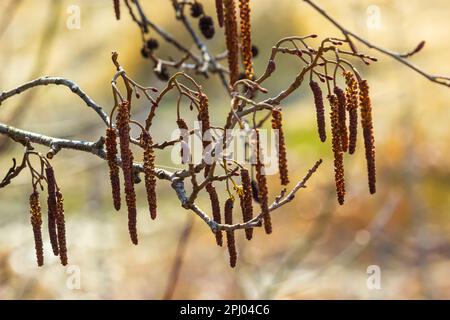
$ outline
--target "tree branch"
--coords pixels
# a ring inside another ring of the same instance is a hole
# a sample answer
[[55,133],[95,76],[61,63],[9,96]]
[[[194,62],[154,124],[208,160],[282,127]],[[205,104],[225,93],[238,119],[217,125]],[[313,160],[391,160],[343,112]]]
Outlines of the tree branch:
[[450,87],[450,77],[444,76],[434,75],[426,72],[407,60],[405,54],[400,53],[387,49],[383,48],[372,43],[358,35],[350,31],[339,23],[332,17],[322,8],[317,5],[314,1],[310,0],[303,0],[329,21],[337,28],[341,31],[346,38],[350,41],[350,45],[354,48],[354,46],[351,41],[350,37],[352,37],[369,48],[373,49],[390,57],[405,65],[429,80],[435,83],[449,87]]

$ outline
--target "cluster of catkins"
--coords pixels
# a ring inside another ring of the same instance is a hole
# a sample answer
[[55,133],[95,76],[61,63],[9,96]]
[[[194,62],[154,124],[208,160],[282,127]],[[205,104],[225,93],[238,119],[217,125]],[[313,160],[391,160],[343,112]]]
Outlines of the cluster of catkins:
[[[237,12],[236,7],[235,0],[218,0],[216,3],[216,8],[219,24],[220,26],[224,25],[225,36],[228,53],[228,65],[230,73],[230,84],[233,85],[237,80],[245,78],[250,79],[254,79],[254,73],[252,59],[258,55],[258,48],[252,44],[251,38],[250,5],[250,0],[239,0],[240,32],[240,36],[238,32]],[[244,71],[241,75],[239,71],[239,55],[241,55]]]
[[[65,266],[68,262],[66,241],[65,222],[63,202],[63,196],[56,182],[53,168],[48,165],[45,170],[45,178],[41,177],[47,182],[47,187],[48,195],[47,199],[48,215],[48,229],[52,250],[55,256],[59,256],[61,264]],[[30,219],[34,237],[37,262],[38,266],[43,266],[44,262],[43,244],[41,228],[42,224],[42,216],[39,195],[35,184],[33,184],[33,192],[30,196],[29,200],[30,208]]]
[[[133,244],[138,244],[137,225],[136,195],[134,185],[135,184],[133,163],[134,159],[130,146],[130,113],[131,105],[128,101],[124,101],[117,106],[116,128],[109,126],[106,131],[106,138],[105,142],[106,148],[106,156],[108,164],[112,189],[112,195],[115,209],[120,211],[121,205],[121,194],[120,189],[119,166],[117,154],[117,136],[119,139],[120,149],[121,166],[123,173],[125,198],[128,212],[128,227],[131,240]],[[151,218],[155,220],[157,213],[156,195],[155,160],[152,138],[147,131],[142,130],[140,141],[141,146],[143,149],[143,163],[146,189],[149,208]]]
[[[330,119],[331,123],[332,143],[332,148],[334,156],[335,183],[338,202],[342,205],[345,199],[345,187],[343,155],[346,152],[353,154],[356,148],[358,116],[358,109],[360,110],[361,122],[362,127],[367,165],[369,190],[371,194],[376,192],[375,153],[371,101],[369,95],[369,88],[367,80],[357,80],[354,74],[347,70],[343,74],[346,85],[345,91],[338,87],[334,87],[333,93],[328,95],[328,100],[331,107]],[[316,110],[318,132],[321,142],[326,141],[325,118],[325,112],[323,98],[321,88],[317,82],[311,80],[310,86],[313,93]],[[347,124],[347,113],[349,120]]]
[[[241,167],[240,174],[241,186],[236,186],[235,189],[240,202],[240,206],[244,223],[251,221],[253,218],[253,201],[259,204],[262,216],[262,221],[266,234],[272,233],[272,227],[268,195],[267,179],[264,170],[264,161],[260,142],[259,129],[254,129],[255,138],[256,162],[255,166],[256,176],[256,180],[252,179],[248,169]],[[278,153],[280,178],[282,186],[289,184],[285,143],[282,125],[282,116],[280,110],[274,109],[272,112],[272,128],[278,131],[279,138]],[[214,222],[222,223],[219,199],[215,188],[210,181],[206,186],[206,191],[209,195]],[[230,266],[235,267],[237,260],[237,252],[235,243],[234,230],[226,230],[227,246],[230,258]],[[233,212],[235,197],[231,194],[224,203],[224,222],[229,225],[233,225]],[[217,245],[222,246],[223,244],[222,230],[217,230],[215,233]],[[245,232],[247,240],[251,240],[253,236],[253,227],[245,228]],[[205,115],[198,118],[205,119]]]

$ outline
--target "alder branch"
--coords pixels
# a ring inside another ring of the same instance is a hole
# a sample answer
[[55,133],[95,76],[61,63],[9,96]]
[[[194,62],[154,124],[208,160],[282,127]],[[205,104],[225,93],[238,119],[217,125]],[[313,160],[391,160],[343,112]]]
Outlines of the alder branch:
[[98,104],[93,101],[76,83],[70,80],[59,77],[50,77],[44,76],[21,85],[12,90],[3,92],[0,95],[0,105],[6,100],[25,91],[33,88],[39,86],[45,86],[50,84],[66,86],[68,88],[75,94],[81,98],[85,102],[87,106],[93,109],[100,117],[105,124],[109,124],[109,117]]
[[355,47],[351,40],[352,37],[369,48],[377,51],[391,57],[397,61],[405,65],[409,68],[413,70],[429,80],[435,83],[449,87],[450,87],[450,77],[431,74],[421,69],[406,59],[419,51],[423,46],[424,42],[420,42],[418,46],[413,50],[409,53],[405,54],[400,53],[387,49],[383,48],[372,43],[353,32],[348,30],[348,29],[338,22],[312,0],[303,0],[341,31],[344,36],[348,39],[351,44],[352,50],[356,51]]

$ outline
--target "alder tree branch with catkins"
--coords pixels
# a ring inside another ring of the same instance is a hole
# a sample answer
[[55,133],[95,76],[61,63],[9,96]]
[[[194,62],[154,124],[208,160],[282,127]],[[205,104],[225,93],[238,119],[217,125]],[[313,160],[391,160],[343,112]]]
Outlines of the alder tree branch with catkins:
[[[136,192],[142,174],[148,203],[149,219],[160,217],[157,205],[158,183],[169,182],[182,208],[193,213],[208,226],[214,235],[217,245],[222,246],[225,238],[230,256],[230,267],[236,266],[238,255],[235,242],[235,233],[243,229],[247,240],[253,239],[253,228],[263,227],[267,235],[275,231],[271,218],[273,213],[293,200],[299,191],[304,187],[323,161],[318,159],[301,181],[294,184],[289,177],[287,157],[289,146],[285,143],[282,106],[284,100],[302,88],[313,92],[311,115],[316,117],[319,142],[327,142],[327,131],[332,133],[330,152],[334,157],[335,178],[337,201],[343,205],[345,201],[345,179],[343,157],[344,153],[353,154],[357,147],[357,126],[361,127],[367,165],[369,192],[375,193],[376,187],[374,126],[368,81],[362,77],[354,65],[357,60],[368,65],[377,59],[357,50],[351,37],[363,42],[360,38],[337,25],[343,33],[344,38],[324,37],[317,47],[311,44],[315,34],[282,38],[272,48],[266,66],[259,76],[252,63],[258,50],[251,42],[251,0],[230,0],[216,1],[216,18],[207,15],[200,1],[172,0],[175,16],[189,33],[198,52],[187,49],[170,34],[150,20],[138,0],[118,0],[112,2],[116,18],[121,19],[124,7],[140,30],[143,43],[142,55],[153,62],[155,74],[166,84],[161,90],[138,83],[130,77],[120,63],[117,52],[111,55],[114,71],[111,82],[114,104],[107,108],[98,105],[73,81],[57,77],[42,77],[0,94],[0,105],[7,100],[39,86],[56,85],[67,87],[95,112],[106,127],[104,136],[93,142],[57,138],[23,130],[0,123],[0,132],[25,147],[22,162],[13,161],[13,165],[0,182],[0,188],[5,187],[28,167],[31,176],[30,219],[35,240],[37,263],[43,266],[44,258],[41,227],[44,216],[41,211],[40,195],[46,191],[48,207],[48,231],[53,253],[59,256],[63,265],[68,264],[63,198],[51,161],[65,148],[90,153],[104,160],[109,172],[112,205],[117,210],[127,211],[128,225],[131,243],[139,244],[139,225],[136,203]],[[272,199],[269,191],[264,160],[266,156],[261,134],[270,119],[272,129],[277,133],[276,152],[280,182],[276,197]],[[217,119],[207,93],[195,79],[195,75],[208,76],[217,75],[226,89],[229,108],[226,119]],[[153,125],[170,92],[179,95],[173,111],[173,128],[179,130],[179,137],[172,140],[156,141]],[[276,61],[287,56],[297,59],[298,71],[289,85],[280,92],[270,93],[263,87],[265,80],[277,75]],[[230,129],[243,131],[247,139],[245,145],[248,152],[242,162],[229,158],[225,152],[232,143],[227,133]],[[180,146],[179,159],[182,168],[174,172],[157,167],[158,151]],[[225,36],[226,54],[212,55],[202,38],[211,39],[217,31],[214,26],[215,18]],[[152,32],[181,53],[178,62],[156,56],[159,42],[150,35]],[[189,146],[189,138],[192,134],[202,137],[202,160],[196,164]],[[135,99],[144,99],[149,106],[146,121],[140,122],[134,119]],[[210,198],[210,208],[201,208],[197,202],[202,194]],[[201,126],[197,128],[181,115],[190,112]],[[131,137],[132,127],[140,132],[138,137]],[[227,194],[219,194],[217,186],[224,186]],[[198,19],[198,28],[202,36],[192,24],[192,19]],[[329,19],[327,15],[310,1],[305,0]],[[224,66],[219,62],[226,59],[228,66]],[[415,52],[398,58],[406,59]]]

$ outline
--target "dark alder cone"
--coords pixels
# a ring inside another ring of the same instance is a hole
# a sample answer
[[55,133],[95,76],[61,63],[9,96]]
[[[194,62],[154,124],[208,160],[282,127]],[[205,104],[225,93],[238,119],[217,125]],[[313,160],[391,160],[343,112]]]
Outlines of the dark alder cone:
[[317,120],[318,132],[320,139],[323,143],[326,139],[325,120],[325,115],[323,99],[322,92],[320,87],[318,83],[314,81],[310,81],[310,87],[313,93],[315,106],[316,108],[316,116]]
[[223,27],[224,16],[223,9],[223,4],[222,0],[217,0],[215,1],[216,5],[216,11],[219,27]]
[[47,200],[48,210],[48,226],[49,236],[52,248],[54,255],[59,255],[59,249],[58,242],[56,221],[57,217],[57,211],[56,188],[56,183],[53,168],[49,167],[45,169],[46,173],[48,188],[48,196]]
[[228,61],[230,76],[230,84],[232,85],[238,80],[239,74],[239,48],[237,26],[235,0],[223,0],[225,12],[224,18],[225,32],[226,44],[228,52]]
[[42,266],[44,264],[43,247],[42,234],[41,230],[42,222],[42,217],[40,204],[39,199],[39,193],[35,190],[30,196],[29,200],[31,217],[30,218],[33,231],[35,245],[36,257],[38,266]]
[[[177,119],[177,125],[181,132],[180,137],[180,141],[183,141],[187,143],[188,137],[188,127],[186,123],[183,119],[179,118],[181,119]],[[182,145],[180,152],[181,160],[182,158],[182,163],[184,164],[189,162],[189,152],[184,153],[185,151],[183,146]]]
[[341,144],[341,148],[344,153],[348,150],[348,137],[346,121],[346,100],[344,92],[341,88],[335,86],[334,91],[334,92],[337,98],[338,104],[338,111],[339,129]]
[[362,123],[363,133],[365,148],[365,154],[367,163],[368,175],[368,180],[370,193],[373,194],[376,192],[376,178],[375,155],[375,150],[373,129],[372,114],[371,102],[369,94],[369,87],[366,79],[359,83],[360,93],[361,122]]
[[210,16],[202,16],[199,21],[199,26],[201,33],[206,37],[204,38],[210,39],[214,37],[215,32],[213,20]]
[[170,76],[169,72],[167,67],[163,65],[164,66],[161,66],[160,70],[155,70],[154,72],[158,79],[165,82],[169,80]]
[[120,0],[113,0],[114,9],[116,18],[118,20],[120,20],[120,16],[121,12],[120,11]]
[[105,141],[106,149],[106,156],[109,167],[110,183],[111,181],[112,193],[114,207],[117,211],[120,210],[121,205],[120,184],[119,171],[119,167],[116,162],[117,153],[116,134],[116,129],[108,127],[106,130],[106,137]]
[[[227,241],[227,245],[229,253],[229,262],[231,267],[233,268],[236,266],[237,258],[237,254],[235,240],[234,231],[226,231]],[[225,203],[224,216],[225,214],[225,223],[231,225],[233,224],[233,220],[232,215],[233,211],[234,199],[230,198],[228,198]]]
[[204,14],[203,4],[202,6],[202,4],[198,2],[194,2],[191,6],[190,12],[192,17],[197,18]]
[[346,71],[344,74],[346,82],[346,96],[347,110],[349,114],[349,148],[348,150],[350,154],[354,153],[356,148],[357,134],[357,126],[358,116],[357,112],[358,106],[358,87],[357,82],[353,74],[353,73]]
[[63,202],[63,198],[62,193],[58,189],[56,193],[57,203],[57,230],[59,249],[59,253],[61,264],[64,266],[66,266],[68,262],[67,252],[66,237],[65,224],[65,220]]
[[[243,195],[241,198],[241,203],[243,215],[243,219],[244,223],[250,221],[253,217],[252,193],[251,183],[249,173],[247,169],[241,169],[241,179],[243,190]],[[245,230],[247,240],[251,240],[253,235],[253,228],[249,228]]]
[[259,193],[258,198],[260,201],[261,211],[263,219],[265,231],[268,234],[272,233],[272,229],[271,218],[269,211],[268,204],[268,193],[267,182],[266,177],[263,171],[264,169],[263,161],[261,151],[259,132],[259,130],[255,128],[256,136],[256,151],[257,155],[256,172],[256,176],[258,184]]
[[259,52],[259,50],[257,46],[253,45],[252,45],[251,49],[252,53],[252,57],[255,58],[258,56]]
[[[209,195],[210,200],[211,204],[213,219],[216,223],[221,223],[221,220],[220,205],[217,193],[215,187],[210,183],[209,182],[206,186],[206,190]],[[215,233],[216,242],[218,246],[222,246],[223,242],[223,238],[221,230],[217,230]]]
[[289,183],[287,163],[287,159],[285,142],[284,133],[282,127],[282,114],[280,110],[274,109],[272,112],[272,127],[274,130],[278,130],[278,143],[277,147],[278,151],[278,163],[280,175],[281,185],[288,185]]
[[126,196],[126,202],[128,210],[128,226],[131,240],[133,244],[138,244],[137,229],[136,225],[137,223],[136,198],[133,177],[133,156],[129,146],[130,132],[130,105],[128,101],[124,101],[119,106],[116,121],[116,126],[119,132],[120,149],[122,162],[122,168],[124,179],[124,188]]
[[239,0],[240,16],[241,41],[241,46],[243,62],[245,73],[247,79],[252,79],[254,74],[252,60],[253,55],[252,52],[251,36],[250,7],[250,0]]
[[141,50],[141,54],[143,58],[147,58],[149,57],[148,50],[146,47],[142,47]]
[[152,146],[153,144],[152,138],[148,132],[143,132],[141,136],[141,142],[144,150],[143,157],[143,162],[145,181],[145,185],[146,189],[149,208],[151,218],[155,219],[157,215],[156,190],[156,179],[154,174],[155,166],[155,159],[154,150]]
[[338,100],[335,95],[329,95],[328,98],[330,102],[331,108],[331,116],[332,138],[332,148],[334,156],[334,165],[335,177],[336,191],[337,197],[339,204],[343,205],[345,198],[345,185],[344,174],[343,157],[343,153],[341,147],[341,140],[339,126],[339,111]]
[[151,51],[155,50],[159,47],[159,43],[157,39],[153,38],[150,38],[146,43],[146,47]]

